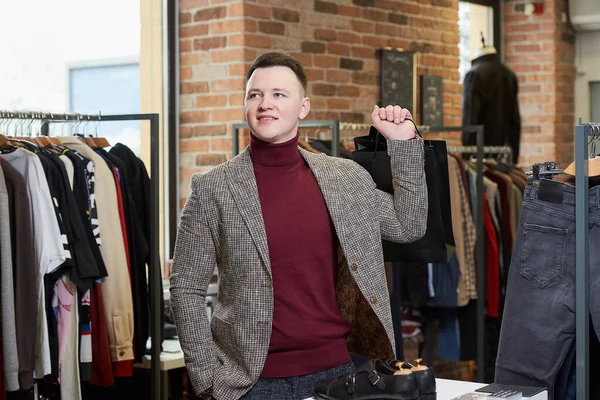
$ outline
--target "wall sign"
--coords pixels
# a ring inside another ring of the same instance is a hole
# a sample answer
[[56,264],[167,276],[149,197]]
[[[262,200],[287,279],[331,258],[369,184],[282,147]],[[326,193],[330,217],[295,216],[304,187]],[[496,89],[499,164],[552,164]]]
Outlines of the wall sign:
[[388,48],[383,48],[381,51],[381,91],[380,106],[397,105],[410,110],[414,116],[416,101],[416,71],[417,65],[415,53]]
[[443,79],[439,76],[431,76],[421,75],[420,79],[421,121],[423,125],[433,126],[438,127],[443,126]]

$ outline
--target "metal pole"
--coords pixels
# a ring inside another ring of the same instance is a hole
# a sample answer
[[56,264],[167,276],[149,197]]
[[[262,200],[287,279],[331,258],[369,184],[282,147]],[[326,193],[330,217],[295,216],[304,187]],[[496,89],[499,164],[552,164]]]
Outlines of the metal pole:
[[485,310],[484,306],[485,302],[485,257],[484,240],[485,236],[484,227],[484,187],[483,182],[484,132],[482,126],[478,126],[476,132],[477,158],[477,166],[476,185],[477,189],[476,226],[476,273],[477,295],[477,376],[478,382],[484,382],[484,326]]
[[159,118],[157,113],[150,116],[151,142],[151,177],[150,183],[151,189],[151,196],[150,201],[152,214],[150,223],[151,229],[150,257],[151,313],[151,383],[152,387],[151,396],[153,400],[160,400],[161,392],[161,379],[160,362],[162,327],[163,322],[160,318],[160,303],[162,288],[162,276],[158,257],[159,243],[159,225],[158,221],[159,213],[159,150]]
[[576,378],[576,399],[589,400],[589,394],[589,287],[589,218],[588,209],[589,203],[588,192],[588,147],[587,140],[590,130],[589,126],[578,125],[575,129],[576,191]]
[[339,149],[340,139],[339,120],[334,120],[331,127],[332,131],[332,144],[331,148],[332,152],[332,156],[337,157],[340,153]]
[[232,127],[233,134],[232,141],[232,147],[233,155],[234,157],[239,154],[239,128],[237,124],[234,124]]

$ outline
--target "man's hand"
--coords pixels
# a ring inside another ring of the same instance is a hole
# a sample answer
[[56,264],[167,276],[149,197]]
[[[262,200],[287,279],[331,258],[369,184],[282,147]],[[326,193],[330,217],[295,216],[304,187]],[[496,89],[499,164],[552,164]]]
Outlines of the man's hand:
[[406,118],[413,118],[409,110],[408,109],[390,105],[384,108],[380,108],[375,104],[371,117],[375,128],[388,140],[405,140],[415,138],[415,126],[411,121],[407,121]]

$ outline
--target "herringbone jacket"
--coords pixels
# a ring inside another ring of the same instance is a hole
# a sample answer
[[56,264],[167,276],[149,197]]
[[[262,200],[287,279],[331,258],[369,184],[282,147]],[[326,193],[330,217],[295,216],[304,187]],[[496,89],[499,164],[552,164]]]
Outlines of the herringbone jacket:
[[[236,400],[249,390],[260,376],[268,350],[272,327],[273,305],[273,288],[266,234],[250,152],[246,148],[238,156],[204,174],[196,174],[192,177],[191,192],[184,207],[179,225],[170,280],[171,301],[188,372],[195,391],[200,394],[211,387],[217,400]],[[388,141],[395,187],[394,196],[376,189],[368,172],[352,161],[299,150],[317,180],[331,216],[339,241],[336,292],[340,310],[352,329],[347,341],[349,350],[372,357],[383,358],[391,356],[394,350],[394,338],[389,298],[383,260],[382,239],[400,242],[413,242],[425,234],[427,215],[427,192],[425,180],[423,140]],[[205,310],[205,294],[215,266],[218,265],[219,287],[217,304],[210,324]]]

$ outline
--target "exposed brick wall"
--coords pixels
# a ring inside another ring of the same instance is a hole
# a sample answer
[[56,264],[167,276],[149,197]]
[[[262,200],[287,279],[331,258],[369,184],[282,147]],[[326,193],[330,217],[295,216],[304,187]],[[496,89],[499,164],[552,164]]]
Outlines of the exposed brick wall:
[[[388,47],[419,51],[417,75],[438,75],[444,77],[444,125],[460,125],[461,109],[461,88],[458,82],[458,0],[338,0],[334,1],[306,0],[292,2],[288,0],[225,1],[219,0],[180,0],[181,96],[181,198],[187,197],[191,173],[205,171],[231,157],[231,123],[243,121],[243,99],[246,69],[258,54],[271,50],[286,51],[298,58],[305,66],[309,80],[308,94],[311,98],[312,106],[308,119],[338,119],[345,122],[369,123],[371,108],[379,99],[379,63],[377,48]],[[342,132],[348,136],[358,133]]]
[[545,0],[543,14],[536,16],[528,16],[524,14],[525,1],[505,1],[504,47],[506,63],[518,76],[520,84],[520,94],[519,99],[522,118],[522,132],[520,165],[527,168],[536,162],[555,160],[564,168],[573,160],[574,83],[575,79],[574,56],[575,52],[574,35],[564,19],[568,8],[567,0]]

